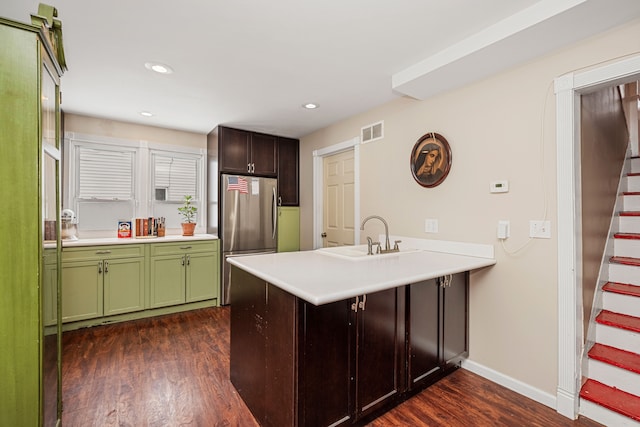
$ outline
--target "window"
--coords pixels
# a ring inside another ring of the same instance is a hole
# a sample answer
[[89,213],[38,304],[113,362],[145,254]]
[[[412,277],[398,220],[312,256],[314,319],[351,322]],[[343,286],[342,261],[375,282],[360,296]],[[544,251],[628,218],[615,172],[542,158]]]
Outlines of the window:
[[97,136],[84,136],[68,132],[65,141],[65,190],[64,207],[75,211],[78,221],[78,229],[81,235],[95,237],[115,234],[118,220],[127,220],[139,217],[165,217],[167,229],[180,229],[181,219],[177,210],[185,195],[192,195],[198,208],[198,232],[206,232],[206,214],[203,199],[205,192],[205,167],[206,150],[140,141],[129,141]]
[[73,204],[77,217],[79,230],[114,230],[118,220],[134,217],[136,196],[135,187],[136,165],[136,150],[121,147],[103,146],[91,147],[84,144],[77,144],[74,148],[74,164],[76,168],[73,181]]
[[[151,212],[154,217],[166,217],[166,228],[179,228],[182,221],[176,209],[182,204],[185,195],[191,195],[199,208],[198,212],[201,213],[201,196],[202,192],[199,185],[199,180],[202,156],[190,154],[161,151],[151,151],[151,187],[152,203]],[[201,215],[197,215],[196,222],[200,218],[205,218]]]

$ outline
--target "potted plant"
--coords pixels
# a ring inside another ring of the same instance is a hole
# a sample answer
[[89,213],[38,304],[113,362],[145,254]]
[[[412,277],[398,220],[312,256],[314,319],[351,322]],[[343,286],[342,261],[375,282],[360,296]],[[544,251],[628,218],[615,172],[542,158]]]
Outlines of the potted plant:
[[178,208],[179,213],[183,216],[183,221],[181,224],[183,233],[182,236],[193,236],[196,225],[195,218],[197,211],[197,207],[192,204],[193,197],[190,195],[184,195],[184,202],[182,206]]

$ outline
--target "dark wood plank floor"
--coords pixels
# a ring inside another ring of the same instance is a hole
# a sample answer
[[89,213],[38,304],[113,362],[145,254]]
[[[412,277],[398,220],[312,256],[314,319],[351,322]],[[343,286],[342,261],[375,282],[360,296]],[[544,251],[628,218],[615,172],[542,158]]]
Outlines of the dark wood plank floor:
[[[68,332],[63,334],[63,426],[68,427],[113,426],[149,427],[186,426],[233,426],[250,427],[258,425],[229,381],[229,307],[205,309],[171,315]],[[587,419],[568,420],[549,408],[534,402],[465,370],[460,369],[416,396],[370,423],[371,427],[394,426],[577,426],[595,427],[600,425]]]

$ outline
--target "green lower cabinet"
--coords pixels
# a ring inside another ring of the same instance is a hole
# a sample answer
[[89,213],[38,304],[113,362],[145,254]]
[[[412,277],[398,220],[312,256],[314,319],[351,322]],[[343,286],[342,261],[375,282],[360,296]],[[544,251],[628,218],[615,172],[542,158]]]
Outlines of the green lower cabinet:
[[61,296],[62,302],[62,321],[66,323],[143,310],[145,309],[145,254],[143,245],[124,245],[120,246],[103,246],[72,248],[63,251],[62,284]]
[[151,244],[150,269],[150,308],[155,308],[206,300],[217,299],[219,294],[219,279],[218,275],[219,253],[217,240],[209,240],[184,243],[165,243]]
[[150,308],[155,308],[185,303],[185,285],[186,279],[184,254],[178,256],[165,256],[151,257],[150,262]]
[[103,315],[103,294],[102,261],[78,261],[67,263],[63,262],[62,273],[62,288],[61,292],[62,306],[62,322],[68,322],[95,318]]
[[188,255],[186,275],[186,302],[193,302],[211,299],[218,298],[218,281],[217,277],[219,258],[217,252],[213,254],[207,253],[196,253]]
[[277,251],[279,252],[300,251],[300,220],[299,207],[278,207],[278,226]]
[[104,306],[103,315],[111,315],[132,312],[145,309],[144,299],[145,295],[145,269],[145,259],[143,258],[125,259],[116,259],[104,261],[103,277],[104,281]]
[[57,275],[58,270],[56,261],[52,258],[51,259],[55,261],[49,264],[47,261],[47,257],[45,254],[45,261],[43,273],[43,308],[42,312],[43,318],[43,326],[55,326],[57,321],[57,284],[58,280]]

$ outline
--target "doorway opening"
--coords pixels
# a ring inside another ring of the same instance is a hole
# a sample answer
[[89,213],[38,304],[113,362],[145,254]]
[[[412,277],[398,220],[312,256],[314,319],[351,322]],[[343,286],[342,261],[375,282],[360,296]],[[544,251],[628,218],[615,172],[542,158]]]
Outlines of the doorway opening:
[[353,210],[353,223],[355,226],[353,232],[353,238],[356,245],[360,240],[360,231],[358,226],[360,219],[360,159],[359,151],[360,141],[358,137],[327,147],[313,151],[313,188],[314,192],[313,203],[313,248],[316,249],[323,246],[323,238],[325,219],[325,192],[324,167],[325,159],[334,155],[346,152],[353,152]]

